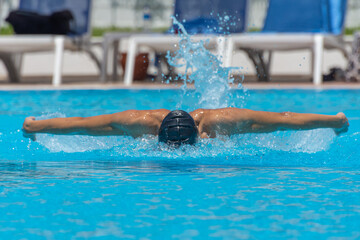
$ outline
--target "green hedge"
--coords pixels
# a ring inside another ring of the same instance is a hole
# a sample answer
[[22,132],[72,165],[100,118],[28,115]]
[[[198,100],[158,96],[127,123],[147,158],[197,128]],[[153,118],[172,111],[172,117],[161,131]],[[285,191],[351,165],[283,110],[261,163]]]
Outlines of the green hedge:
[[[94,27],[92,30],[92,35],[97,37],[101,37],[102,36],[106,33],[109,32],[140,32],[143,30],[140,28],[128,28],[110,27]],[[151,30],[153,31],[151,32],[164,32],[168,29],[166,28],[156,28]]]
[[357,28],[346,28],[345,31],[345,35],[353,35],[355,32],[360,31],[360,27],[355,27]]
[[14,33],[13,28],[9,25],[7,25],[3,27],[0,29],[0,35],[13,35]]

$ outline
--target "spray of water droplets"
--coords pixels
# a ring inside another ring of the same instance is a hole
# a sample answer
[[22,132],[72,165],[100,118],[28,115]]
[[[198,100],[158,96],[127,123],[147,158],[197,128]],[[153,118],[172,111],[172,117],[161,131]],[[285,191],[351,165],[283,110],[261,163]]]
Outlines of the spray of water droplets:
[[[173,53],[168,52],[167,57],[169,64],[174,67],[181,68],[185,68],[184,73],[178,74],[177,80],[183,80],[184,82],[183,88],[184,92],[184,97],[194,98],[194,108],[207,108],[212,109],[233,106],[237,105],[244,100],[244,93],[236,99],[230,97],[230,89],[234,82],[234,78],[229,77],[231,71],[237,68],[223,67],[220,57],[211,52],[208,48],[212,43],[210,43],[210,39],[197,41],[192,40],[191,36],[187,32],[183,25],[173,17],[174,24],[178,25],[180,41],[178,45],[179,49]],[[194,83],[195,91],[189,91],[188,83]],[[182,100],[179,103],[179,107],[181,107]],[[242,89],[242,85],[237,86]],[[222,44],[218,42],[217,44]]]

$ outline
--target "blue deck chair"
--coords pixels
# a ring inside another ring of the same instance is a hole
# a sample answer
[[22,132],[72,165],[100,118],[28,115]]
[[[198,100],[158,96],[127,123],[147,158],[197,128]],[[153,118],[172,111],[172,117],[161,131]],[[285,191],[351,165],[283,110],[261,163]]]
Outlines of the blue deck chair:
[[[231,33],[240,33],[246,31],[247,19],[248,0],[192,0],[176,0],[174,11],[174,15],[178,21],[183,23],[188,33],[200,38],[202,37],[209,38]],[[148,35],[134,36],[130,38],[127,57],[127,63],[125,71],[125,77],[124,81],[126,85],[131,85],[133,80],[134,62],[138,45],[144,45],[150,47],[160,56],[161,62],[166,62],[165,55],[166,51],[174,49],[173,44],[178,43],[178,39],[172,35],[168,34],[162,34],[160,35]],[[172,26],[171,30],[167,32],[173,33],[179,31],[178,26]],[[161,76],[162,71],[161,68],[158,72],[158,76]],[[209,36],[210,33],[214,36]]]
[[[259,79],[269,80],[269,71],[271,56],[271,52],[275,50],[285,50],[308,49],[313,50],[313,81],[317,84],[321,84],[321,72],[323,48],[335,48],[340,49],[346,56],[347,52],[343,44],[342,36],[347,5],[347,0],[269,0],[269,4],[263,30],[259,33],[250,34],[247,36],[236,36],[231,40],[238,46],[247,51],[253,51],[260,50],[260,53],[265,50],[269,51],[269,59],[266,63],[262,56],[253,62],[257,65]],[[231,52],[232,45],[229,49]]]
[[79,37],[88,36],[91,32],[90,26],[91,8],[91,0],[80,0],[82,1],[76,0],[77,1],[71,0],[21,0],[18,9],[26,11],[35,12],[39,14],[48,15],[54,12],[69,9],[72,13],[75,20],[75,26],[72,26],[73,33],[68,35],[73,37],[77,36]]
[[100,62],[90,48],[91,26],[90,24],[91,20],[92,0],[20,0],[18,9],[20,10],[33,12],[44,15],[49,15],[54,12],[64,10],[69,10],[73,14],[75,22],[74,26],[71,26],[72,33],[66,36],[44,35],[19,35],[0,37],[0,56],[3,61],[8,71],[10,82],[20,82],[20,77],[19,73],[20,71],[21,61],[14,61],[14,56],[20,56],[20,60],[22,55],[24,52],[47,51],[51,50],[55,51],[55,62],[53,78],[53,84],[57,85],[61,83],[61,79],[62,57],[64,49],[75,51],[86,51],[94,61],[99,68],[100,66]]
[[[242,0],[238,1],[228,0],[208,0],[206,1],[202,0],[198,1],[188,0],[178,0],[175,4],[174,16],[181,22],[183,22],[184,27],[189,34],[221,34],[240,33],[246,31],[247,23],[248,1]],[[172,27],[177,30],[177,25]]]
[[274,0],[270,0],[266,20],[262,32],[291,33],[312,33],[341,34],[343,26],[346,9],[346,0],[306,0],[296,1]]

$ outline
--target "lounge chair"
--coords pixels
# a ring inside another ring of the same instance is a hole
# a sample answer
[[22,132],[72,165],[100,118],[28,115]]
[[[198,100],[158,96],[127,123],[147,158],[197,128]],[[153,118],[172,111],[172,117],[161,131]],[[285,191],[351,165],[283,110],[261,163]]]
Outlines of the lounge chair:
[[[209,43],[207,47],[211,48],[213,47],[217,48],[218,54],[222,55],[225,49],[225,41],[219,41],[219,36],[230,33],[238,33],[246,30],[246,17],[248,4],[248,0],[239,0],[235,1],[231,0],[176,0],[174,15],[179,22],[184,22],[184,26],[188,33],[193,35],[193,40],[210,39]],[[158,54],[164,56],[168,50],[173,51],[178,47],[174,46],[179,42],[179,36],[172,34],[144,34],[142,35],[134,35],[129,38],[129,42],[124,81],[125,85],[131,85],[133,80],[134,63],[137,50],[139,46],[148,46]],[[179,31],[175,25],[173,31]]]
[[91,18],[91,12],[92,0],[78,0],[74,1],[56,0],[20,0],[19,5],[19,10],[35,12],[35,13],[47,15],[57,11],[66,9],[70,10],[75,20],[75,25],[72,29],[72,33],[67,35],[26,35],[0,36],[0,57],[3,61],[8,72],[10,82],[20,82],[20,71],[22,54],[27,52],[50,51],[54,51],[55,57],[52,84],[56,86],[61,85],[62,75],[62,68],[63,54],[64,50],[81,51],[86,51],[100,68],[100,62],[91,50],[91,45],[90,41],[91,33],[91,28],[90,24]]
[[[225,66],[231,66],[232,62],[232,51],[239,48],[248,52],[257,52],[259,57],[256,59],[252,59],[256,66],[258,76],[260,80],[269,81],[270,72],[271,55],[272,51],[283,51],[305,49],[309,49],[313,52],[312,59],[312,72],[314,84],[318,85],[322,83],[322,72],[323,54],[324,48],[329,49],[340,49],[347,57],[347,53],[342,35],[347,4],[347,0],[269,0],[269,4],[264,26],[262,32],[233,35],[228,40]],[[265,51],[269,51],[269,59],[266,61],[261,54]]]

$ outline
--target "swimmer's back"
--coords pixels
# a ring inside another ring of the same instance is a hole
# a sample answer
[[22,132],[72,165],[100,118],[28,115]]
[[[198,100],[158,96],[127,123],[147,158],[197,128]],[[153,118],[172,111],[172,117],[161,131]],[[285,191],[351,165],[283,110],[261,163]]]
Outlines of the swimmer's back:
[[250,114],[251,110],[246,109],[232,108],[223,108],[219,109],[198,109],[190,113],[193,117],[198,126],[200,136],[205,137],[216,137],[217,134],[222,135],[230,135],[236,133],[241,133],[246,132],[246,128],[251,127]]
[[113,118],[112,125],[115,128],[119,131],[125,133],[123,134],[129,135],[134,137],[138,137],[147,134],[157,135],[162,121],[164,118],[170,111],[166,109],[159,109],[155,110],[129,110],[113,114]]

